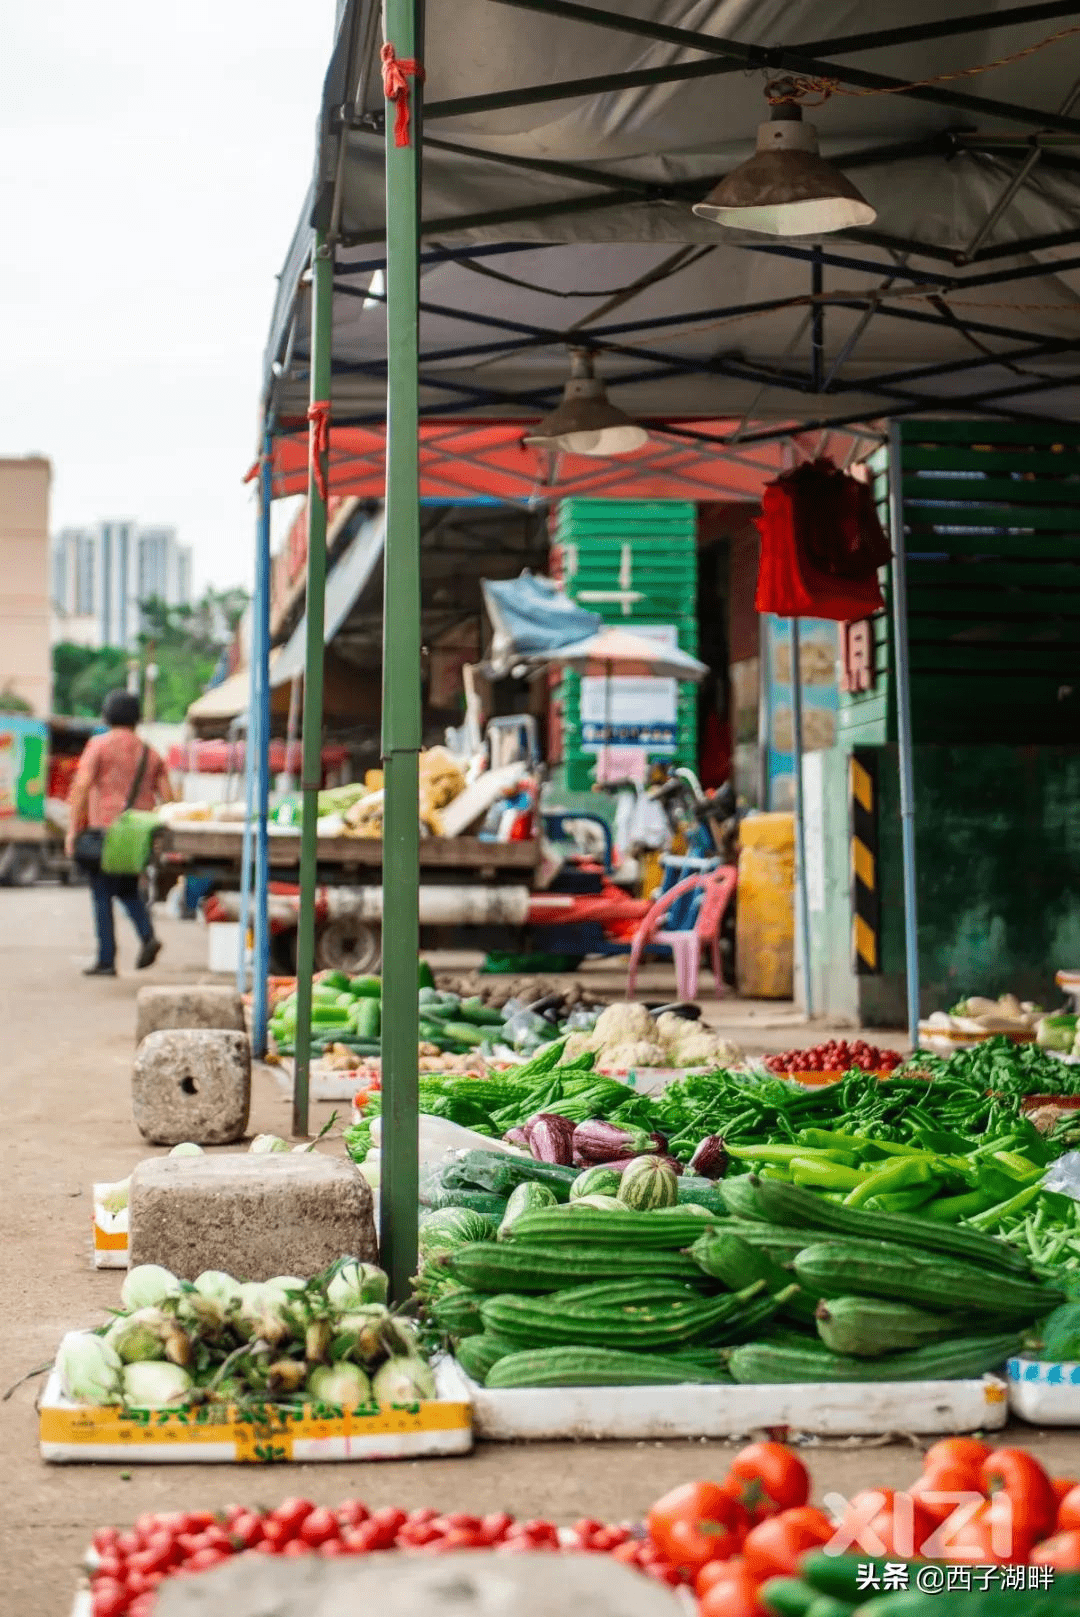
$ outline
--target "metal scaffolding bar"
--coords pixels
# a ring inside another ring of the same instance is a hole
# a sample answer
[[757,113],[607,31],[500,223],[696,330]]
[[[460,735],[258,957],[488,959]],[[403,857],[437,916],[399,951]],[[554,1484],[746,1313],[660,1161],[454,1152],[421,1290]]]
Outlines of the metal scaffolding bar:
[[907,613],[906,554],[902,489],[902,437],[899,425],[890,423],[888,472],[890,523],[893,550],[891,592],[894,650],[894,682],[896,701],[903,869],[906,980],[909,1036],[913,1050],[918,1048],[920,987],[917,918],[914,781],[910,700],[910,674]]
[[787,71],[828,78],[860,88],[876,89],[994,118],[1023,123],[1032,127],[1080,131],[1080,121],[1042,110],[929,85],[912,85],[903,80],[822,59],[795,46],[758,46],[577,3],[572,0],[490,0],[494,4],[528,10],[613,31],[658,40],[713,55],[730,57],[743,68],[761,68],[776,73]]
[[813,992],[811,962],[811,941],[803,779],[802,685],[799,617],[792,617],[790,621],[792,748],[797,870],[797,893],[796,906],[798,915],[804,1002],[807,1019],[813,1016]]
[[[321,782],[322,752],[327,503],[322,494],[321,441],[315,420],[309,428],[308,527],[305,669],[303,713],[302,812],[299,882],[300,898],[297,945],[297,1010],[292,1127],[294,1135],[305,1137],[309,1131],[309,1095],[312,982],[314,954],[318,797]],[[329,405],[331,385],[333,258],[322,232],[316,234],[312,266],[311,365],[311,406]]]
[[[390,1278],[391,1297],[400,1303],[408,1297],[416,1263],[418,1208],[418,1057],[419,859],[418,764],[421,741],[421,689],[419,459],[419,224],[422,124],[421,75],[410,79],[410,140],[403,146],[395,142],[392,117],[386,119],[387,345],[386,541],[384,575],[382,752],[384,772],[383,883],[386,918],[394,921],[383,929],[382,1117],[383,1121],[380,1203],[381,1261]],[[384,0],[385,39],[401,61],[422,59],[423,0]]]
[[272,495],[272,429],[268,419],[264,428],[259,475],[259,502],[252,644],[253,680],[258,711],[257,748],[252,747],[255,757],[255,877],[252,980],[252,1044],[255,1057],[262,1059],[267,1050],[269,971],[268,859],[269,753],[271,738],[269,661],[270,639],[270,526]]

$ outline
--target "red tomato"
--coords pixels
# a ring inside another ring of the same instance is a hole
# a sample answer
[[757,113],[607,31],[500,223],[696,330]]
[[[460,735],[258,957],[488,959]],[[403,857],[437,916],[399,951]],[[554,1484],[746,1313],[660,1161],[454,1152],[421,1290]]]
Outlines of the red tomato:
[[417,1548],[428,1545],[442,1536],[438,1528],[431,1522],[408,1522],[397,1533],[396,1543],[402,1547]]
[[513,1524],[513,1518],[505,1512],[500,1512],[489,1514],[482,1518],[481,1527],[484,1542],[488,1544],[494,1544],[502,1541]]
[[732,1577],[741,1575],[746,1572],[745,1560],[741,1556],[733,1558],[726,1562],[716,1561],[707,1563],[696,1575],[693,1586],[699,1600],[718,1582],[730,1581]]
[[389,1550],[394,1544],[398,1528],[392,1521],[380,1523],[373,1518],[356,1528],[351,1536],[355,1543],[354,1547],[370,1551]]
[[382,1507],[371,1514],[370,1521],[380,1528],[384,1534],[389,1534],[387,1545],[392,1543],[398,1531],[409,1518],[406,1513],[397,1507]]
[[928,1494],[951,1495],[962,1493],[982,1493],[982,1483],[978,1468],[942,1462],[926,1469],[908,1491],[926,1517],[937,1523],[945,1522],[957,1507],[956,1499],[946,1502],[926,1499]]
[[308,1514],[300,1525],[297,1537],[312,1547],[317,1547],[338,1536],[339,1524],[336,1515],[330,1510],[324,1507],[317,1507]]
[[281,1521],[271,1515],[263,1519],[262,1525],[263,1537],[262,1542],[271,1553],[278,1553],[283,1549],[286,1543],[290,1542],[295,1535],[295,1530],[291,1523]]
[[591,1547],[596,1536],[604,1530],[604,1525],[601,1521],[591,1518],[579,1518],[574,1524],[572,1529],[582,1547]]
[[411,1525],[420,1525],[433,1521],[441,1515],[437,1509],[430,1507],[420,1507],[409,1512],[406,1519],[407,1523]]
[[370,1513],[367,1506],[363,1502],[353,1499],[347,1499],[340,1504],[337,1510],[338,1519],[344,1525],[354,1527],[358,1526],[369,1518]]
[[725,1576],[712,1583],[701,1599],[699,1607],[700,1617],[762,1617],[766,1610],[760,1601],[757,1579],[747,1566],[732,1561],[725,1569]]
[[466,1512],[453,1512],[438,1515],[432,1519],[432,1523],[440,1533],[445,1534],[452,1531],[459,1531],[480,1532],[482,1525],[481,1518]]
[[289,1497],[269,1513],[268,1519],[280,1523],[286,1529],[285,1538],[291,1538],[297,1533],[301,1524],[315,1508],[314,1503],[306,1499]]
[[95,1585],[91,1597],[91,1607],[92,1617],[123,1617],[128,1609],[128,1594],[126,1586],[110,1578]]
[[829,1542],[835,1530],[828,1518],[820,1511],[804,1506],[768,1518],[753,1528],[746,1538],[743,1551],[747,1569],[758,1579],[779,1575],[796,1576],[802,1555]]
[[[1080,1528],[1080,1483],[1072,1483],[1064,1493],[1058,1495],[1059,1500],[1056,1524],[1059,1530]],[[1055,1492],[1058,1485],[1054,1482]],[[1063,1482],[1069,1479],[1058,1479]]]
[[115,1546],[120,1532],[114,1527],[104,1527],[96,1530],[92,1537],[92,1545],[95,1551],[101,1554]]
[[670,1587],[676,1587],[682,1584],[684,1580],[682,1573],[675,1567],[665,1560],[661,1559],[652,1562],[642,1568],[644,1575],[664,1584]]
[[709,1561],[727,1559],[739,1549],[746,1524],[745,1513],[735,1496],[721,1485],[705,1481],[686,1484],[673,1490],[654,1504],[648,1513],[647,1524],[650,1538],[667,1560],[691,1576]]
[[171,1565],[176,1558],[176,1548],[170,1535],[156,1535],[150,1538],[147,1548],[130,1557],[128,1561],[128,1569],[145,1573],[161,1571]]
[[611,1552],[612,1558],[626,1565],[641,1565],[643,1546],[640,1540],[629,1539],[615,1547]]
[[1036,1458],[1026,1450],[1003,1448],[993,1452],[983,1463],[981,1474],[987,1492],[991,1494],[1005,1493],[1012,1502],[1013,1522],[1016,1531],[1034,1540],[1041,1539],[1054,1528],[1058,1514],[1058,1502],[1048,1475]]
[[[991,1502],[982,1507],[972,1519],[947,1536],[939,1557],[947,1562],[980,1565],[994,1565],[1026,1561],[1031,1538],[1013,1530],[1011,1522],[1003,1519],[1002,1509]],[[1006,1506],[1005,1516],[1011,1514]]]
[[137,1551],[142,1547],[140,1537],[131,1530],[119,1533],[116,1540],[116,1550],[125,1557]]
[[806,1466],[791,1449],[781,1443],[761,1442],[747,1446],[736,1455],[729,1472],[727,1483],[754,1519],[806,1504],[811,1492],[811,1481]]
[[1072,1528],[1055,1534],[1035,1546],[1030,1555],[1030,1563],[1037,1565],[1049,1566],[1062,1571],[1080,1571],[1080,1529]]
[[105,1580],[111,1579],[117,1581],[122,1581],[125,1575],[127,1561],[112,1551],[99,1556],[97,1565],[93,1569],[90,1574],[92,1581],[96,1581],[99,1577]]
[[234,1546],[239,1549],[251,1549],[260,1542],[264,1535],[264,1526],[261,1518],[253,1512],[245,1511],[233,1518],[230,1524],[229,1534]]
[[630,1536],[629,1529],[619,1526],[612,1525],[603,1527],[593,1537],[593,1547],[603,1552],[610,1552],[625,1542]]
[[284,1556],[305,1556],[313,1553],[312,1547],[298,1537],[289,1540],[283,1547],[280,1553]]
[[343,1532],[341,1542],[349,1554],[364,1554],[386,1547],[379,1542],[379,1529],[373,1528],[371,1522],[366,1522],[354,1529],[347,1529]]
[[451,1528],[425,1547],[425,1553],[430,1554],[450,1553],[462,1550],[488,1548],[479,1529]]
[[974,1438],[968,1437],[951,1437],[939,1441],[931,1446],[923,1456],[923,1471],[942,1465],[979,1469],[992,1453],[989,1446]]
[[205,1571],[229,1559],[229,1553],[219,1548],[208,1547],[199,1550],[187,1560],[186,1565],[190,1571]]
[[[923,1547],[939,1524],[939,1518],[929,1514],[919,1501],[910,1494],[906,1496],[895,1496],[891,1504],[874,1516],[868,1526],[867,1537],[871,1542],[875,1539],[883,1546],[885,1555],[893,1559],[919,1559]],[[873,1555],[879,1554],[874,1544]]]
[[127,1609],[127,1617],[153,1617],[155,1598],[153,1591],[149,1591],[133,1601]]
[[322,1557],[329,1558],[344,1556],[350,1553],[339,1538],[335,1537],[320,1544],[314,1552]]

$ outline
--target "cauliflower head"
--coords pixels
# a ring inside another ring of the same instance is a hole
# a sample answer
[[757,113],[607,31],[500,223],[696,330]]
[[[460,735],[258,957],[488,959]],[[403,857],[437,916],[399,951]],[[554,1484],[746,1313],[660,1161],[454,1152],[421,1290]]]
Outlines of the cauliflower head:
[[594,1048],[605,1048],[610,1045],[642,1040],[654,1041],[656,1037],[656,1025],[645,1006],[637,1003],[620,1002],[609,1006],[602,1012],[595,1025],[593,1032]]
[[672,1011],[665,1011],[655,1020],[655,1032],[659,1042],[666,1048],[674,1047],[690,1034],[699,1031],[699,1024],[688,1019]]
[[666,1059],[664,1051],[655,1042],[639,1039],[604,1047],[597,1064],[603,1068],[617,1071],[649,1067],[663,1066]]
[[725,1041],[712,1031],[701,1028],[694,1028],[681,1039],[675,1048],[678,1065],[685,1067],[717,1067],[728,1066],[742,1058],[742,1053],[736,1046]]

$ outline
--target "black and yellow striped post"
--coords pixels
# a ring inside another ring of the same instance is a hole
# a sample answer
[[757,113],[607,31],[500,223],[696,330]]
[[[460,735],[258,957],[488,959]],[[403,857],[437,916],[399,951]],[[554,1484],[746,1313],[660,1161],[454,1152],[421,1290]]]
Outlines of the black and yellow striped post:
[[853,961],[856,974],[868,975],[880,973],[880,907],[878,876],[877,753],[869,749],[855,749],[851,756],[850,778],[853,929]]

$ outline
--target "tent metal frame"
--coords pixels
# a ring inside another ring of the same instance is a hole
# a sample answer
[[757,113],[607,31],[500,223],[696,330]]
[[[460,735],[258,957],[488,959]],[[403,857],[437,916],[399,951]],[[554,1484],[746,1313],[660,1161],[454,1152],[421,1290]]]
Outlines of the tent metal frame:
[[[332,376],[386,376],[386,612],[383,747],[386,765],[385,888],[395,921],[385,934],[382,1231],[395,1296],[403,1295],[415,1256],[417,1139],[415,965],[417,949],[416,763],[419,745],[418,432],[420,423],[448,416],[447,459],[462,421],[483,422],[495,410],[546,411],[556,394],[550,387],[515,395],[453,381],[428,369],[441,360],[568,344],[568,332],[429,303],[418,295],[420,266],[491,259],[549,244],[513,241],[514,224],[638,202],[662,204],[702,195],[708,183],[657,186],[590,167],[470,149],[471,158],[561,176],[590,190],[547,202],[423,220],[419,206],[424,127],[460,115],[754,70],[824,77],[849,87],[926,101],[956,112],[957,126],[939,135],[851,152],[835,159],[845,169],[972,150],[996,153],[1027,177],[1036,162],[1074,173],[1080,164],[1080,116],[1053,112],[936,84],[916,85],[856,66],[847,58],[887,47],[1077,16],[1072,0],[1055,0],[767,48],[663,24],[572,0],[490,0],[491,5],[670,44],[699,53],[699,60],[423,104],[420,80],[410,79],[411,144],[397,148],[388,111],[359,113],[354,98],[377,41],[378,9],[371,0],[345,0],[325,88],[311,207],[314,289],[310,363],[312,401],[329,400]],[[843,413],[844,394],[877,400],[869,419],[942,411],[1028,418],[1016,400],[1063,393],[1068,380],[1025,369],[1040,359],[1077,351],[1080,341],[968,317],[947,304],[953,293],[1077,269],[1080,256],[1048,264],[1020,260],[1080,243],[1080,227],[994,244],[981,232],[965,252],[872,229],[847,231],[842,247],[763,242],[745,249],[806,262],[807,292],[796,299],[706,308],[659,319],[614,321],[575,331],[574,342],[640,362],[640,369],[612,377],[610,389],[671,374],[721,375],[798,394],[838,405],[776,426],[744,419],[732,438],[718,438],[687,423],[649,422],[675,454],[698,440],[746,457],[761,444],[806,432],[868,428],[868,408]],[[294,1131],[307,1133],[310,1047],[307,1015],[313,948],[315,816],[320,741],[326,510],[312,466],[309,487],[308,626],[304,708],[304,818]],[[663,336],[702,322],[728,320],[798,304],[808,309],[808,365],[769,367],[715,355],[698,359],[663,352]],[[871,322],[880,318],[951,327],[969,342],[971,357],[905,368],[858,383],[839,374]],[[384,139],[388,222],[381,229],[347,234],[340,228],[341,187],[349,140],[363,133]],[[377,296],[354,279],[386,272],[387,361],[332,364],[333,297]],[[256,1040],[265,1039],[265,771],[263,766],[250,790],[256,805]],[[905,904],[912,1017],[918,1019],[909,723],[900,727],[901,767],[905,777]],[[384,0],[385,33],[400,59],[422,59],[424,0]],[[267,374],[266,453],[299,423],[272,417],[273,376],[291,363],[300,296],[298,283]],[[487,341],[423,351],[419,317],[439,311],[497,334]],[[259,751],[268,745],[268,636],[259,629],[253,659],[252,711],[259,714]],[[839,359],[825,370],[823,333],[830,303],[861,315]],[[270,585],[262,516],[274,491],[271,473],[260,481],[259,625]],[[967,391],[945,398],[918,392],[921,382],[947,375],[973,379]],[[435,238],[478,228],[499,231],[506,239],[468,246],[440,244]],[[826,287],[826,272],[869,274],[878,284],[866,289]],[[995,365],[1015,372],[1008,384],[979,389],[977,373]],[[1018,125],[1017,133],[983,133],[964,122],[974,116]],[[341,412],[337,426],[379,426],[382,415]],[[334,261],[354,248],[384,242],[384,252]],[[420,404],[420,386],[452,395],[446,402]],[[888,252],[892,263],[858,256],[858,245]],[[454,142],[428,136],[432,148],[467,151]],[[1016,345],[994,354],[983,339]]]

